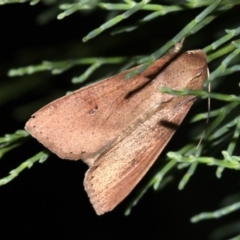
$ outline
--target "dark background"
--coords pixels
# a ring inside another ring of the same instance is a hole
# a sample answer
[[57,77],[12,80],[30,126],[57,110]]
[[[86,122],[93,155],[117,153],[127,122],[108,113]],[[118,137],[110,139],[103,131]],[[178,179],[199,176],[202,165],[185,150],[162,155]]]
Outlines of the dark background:
[[[124,217],[124,211],[138,190],[141,185],[113,211],[102,216],[97,216],[94,211],[83,188],[84,174],[88,167],[80,161],[74,162],[61,160],[52,154],[48,160],[42,164],[36,163],[32,168],[21,173],[16,179],[4,186],[0,187],[0,231],[1,239],[70,239],[108,239],[140,237],[151,239],[209,239],[214,230],[221,229],[223,225],[239,220],[239,212],[234,213],[221,219],[203,221],[196,224],[190,223],[190,217],[204,211],[212,211],[221,207],[222,200],[226,197],[239,192],[239,172],[226,170],[220,180],[215,177],[215,167],[200,166],[183,191],[178,191],[177,187],[184,171],[174,174],[174,181],[158,193],[150,189],[133,210],[130,216]],[[105,22],[106,11],[101,10],[83,13],[77,13],[61,21],[54,19],[44,24],[39,24],[36,19],[51,7],[40,4],[33,6],[26,4],[0,5],[1,36],[0,41],[0,100],[1,123],[0,134],[12,133],[19,129],[23,129],[25,123],[32,113],[52,100],[64,95],[66,91],[78,88],[82,85],[74,86],[69,82],[71,78],[79,75],[85,70],[87,66],[78,66],[60,75],[53,76],[48,72],[42,72],[28,76],[12,78],[7,77],[7,70],[14,68],[41,63],[42,60],[58,61],[71,58],[102,56],[120,56],[147,55],[157,49],[171,38],[199,13],[202,9],[191,10],[174,13],[158,18],[135,31],[114,36],[111,36],[109,30],[86,43],[82,43],[82,38],[89,32]],[[221,15],[218,19],[195,35],[186,39],[184,49],[202,48],[218,38],[225,28],[236,27],[237,19],[239,15],[239,6]],[[24,161],[43,149],[37,141],[29,137],[23,145],[5,155],[0,161],[0,178],[6,176],[8,172],[19,165]],[[177,150],[184,145],[191,133],[187,122],[195,112],[206,111],[206,101],[195,105],[163,154],[169,151]],[[92,75],[91,80],[102,78],[109,70],[113,71],[115,67],[105,66]],[[143,17],[146,13],[140,12],[117,26],[127,25]],[[229,87],[226,82],[218,88],[230,92],[234,92],[236,87]],[[142,184],[146,183],[155,170],[151,170],[149,174],[143,179]],[[213,107],[219,105],[213,101]]]

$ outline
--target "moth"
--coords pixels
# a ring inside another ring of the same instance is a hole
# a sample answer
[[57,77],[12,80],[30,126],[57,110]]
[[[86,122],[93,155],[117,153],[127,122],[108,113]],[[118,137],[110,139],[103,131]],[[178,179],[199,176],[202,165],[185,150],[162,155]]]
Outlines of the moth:
[[208,76],[207,62],[205,53],[201,50],[193,50],[180,54],[170,53],[157,60],[143,72],[127,81],[125,79],[126,74],[138,68],[139,66],[80,89],[48,104],[32,115],[25,128],[30,134],[46,147],[63,159],[76,160],[82,159],[89,167],[85,175],[84,187],[97,214],[100,215],[112,210],[126,197],[143,177],[159,156],[185,117],[195,100],[197,96],[177,96],[161,93],[161,87],[168,87],[175,90],[185,89],[200,90]]

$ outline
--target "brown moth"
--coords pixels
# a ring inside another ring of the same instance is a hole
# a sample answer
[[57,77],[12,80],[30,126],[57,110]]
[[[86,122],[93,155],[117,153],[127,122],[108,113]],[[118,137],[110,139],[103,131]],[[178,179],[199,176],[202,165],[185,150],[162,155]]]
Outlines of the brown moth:
[[196,99],[196,96],[177,96],[161,93],[160,89],[165,86],[176,90],[184,89],[200,90],[208,76],[207,62],[205,53],[200,50],[193,50],[178,55],[170,53],[155,61],[150,67],[140,74],[127,81],[125,79],[126,74],[138,67],[131,69],[78,90],[68,95],[53,101],[36,112],[26,124],[25,129],[42,144],[63,159],[77,160],[82,159],[90,167],[85,176],[84,185],[93,206],[98,215],[112,210],[129,194],[150,168],[171,138]]

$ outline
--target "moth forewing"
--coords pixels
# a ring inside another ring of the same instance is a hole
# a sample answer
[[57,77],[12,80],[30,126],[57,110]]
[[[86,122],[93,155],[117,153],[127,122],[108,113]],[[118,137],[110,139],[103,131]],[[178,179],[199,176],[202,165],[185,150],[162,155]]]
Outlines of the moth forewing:
[[198,50],[194,50],[179,55],[171,54],[165,56],[155,62],[144,72],[127,81],[125,79],[126,74],[133,69],[124,72],[74,92],[47,105],[34,114],[25,127],[35,138],[60,157],[74,160],[83,159],[89,166],[84,182],[84,186],[97,213],[102,214],[111,210],[125,198],[146,173],[168,142],[184,118],[196,98],[195,96],[175,96],[161,93],[160,89],[165,86],[176,90],[184,88],[191,89],[202,89],[203,83],[207,78],[207,65],[205,52]]
[[134,68],[73,92],[73,93],[53,101],[36,112],[26,124],[25,129],[34,137],[45,146],[55,153],[61,158],[65,159],[76,160],[83,159],[90,167],[96,158],[111,145],[115,138],[147,109],[153,104],[154,97],[152,93],[152,88],[150,87],[153,77],[159,73],[164,65],[177,54],[173,53],[165,56],[154,63],[152,67],[127,82],[125,79],[126,74],[137,68]]

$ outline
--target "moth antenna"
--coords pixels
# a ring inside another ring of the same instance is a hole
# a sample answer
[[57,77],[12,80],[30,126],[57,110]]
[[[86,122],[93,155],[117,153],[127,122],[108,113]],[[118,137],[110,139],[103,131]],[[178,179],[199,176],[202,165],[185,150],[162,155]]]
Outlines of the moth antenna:
[[182,48],[184,40],[185,40],[185,37],[183,38],[182,39],[178,44],[177,42],[174,46],[174,47],[169,50],[167,54],[178,53],[179,53]]
[[[208,99],[208,111],[207,118],[205,124],[204,129],[202,133],[198,144],[196,148],[196,150],[198,149],[201,144],[205,134],[206,128],[208,124],[210,118],[211,100],[209,96]],[[210,94],[211,90],[211,85],[209,81],[208,87],[208,91]],[[209,77],[209,73],[208,71],[208,75]]]

